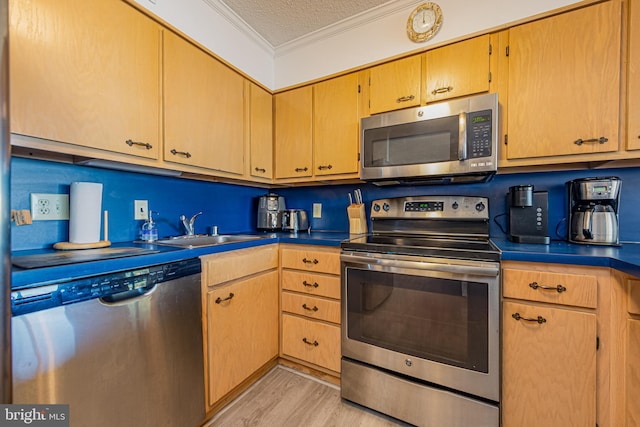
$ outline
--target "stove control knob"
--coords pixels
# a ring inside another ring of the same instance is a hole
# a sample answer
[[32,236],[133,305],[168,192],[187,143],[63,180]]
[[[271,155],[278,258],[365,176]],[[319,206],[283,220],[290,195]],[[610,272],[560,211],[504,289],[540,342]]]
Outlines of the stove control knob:
[[480,202],[475,205],[475,209],[479,212],[480,212],[484,211],[486,207],[484,203],[482,202]]
[[455,201],[452,205],[452,207],[455,211],[456,210],[459,208],[459,204],[456,202]]
[[384,203],[383,206],[383,210],[386,212],[388,212],[390,208],[390,205],[388,203]]
[[380,210],[380,205],[378,205],[377,203],[373,205],[373,209],[375,212],[379,212]]

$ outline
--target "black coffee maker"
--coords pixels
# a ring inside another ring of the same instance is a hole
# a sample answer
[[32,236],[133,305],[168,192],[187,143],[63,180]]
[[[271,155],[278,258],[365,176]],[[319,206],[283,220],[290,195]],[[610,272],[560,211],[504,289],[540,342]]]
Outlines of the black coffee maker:
[[521,185],[509,187],[508,197],[508,214],[509,218],[508,227],[508,239],[514,242],[521,243],[532,243],[547,244],[551,241],[548,235],[548,193],[545,191],[534,191],[534,185]]

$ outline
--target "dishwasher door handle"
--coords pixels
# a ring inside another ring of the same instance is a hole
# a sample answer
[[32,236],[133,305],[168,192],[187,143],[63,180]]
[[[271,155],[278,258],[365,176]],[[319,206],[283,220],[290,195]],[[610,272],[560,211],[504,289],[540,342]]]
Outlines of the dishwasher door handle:
[[157,282],[150,288],[144,288],[122,292],[107,296],[99,298],[98,301],[102,304],[106,306],[122,306],[137,302],[141,300],[145,299],[155,292],[158,286]]

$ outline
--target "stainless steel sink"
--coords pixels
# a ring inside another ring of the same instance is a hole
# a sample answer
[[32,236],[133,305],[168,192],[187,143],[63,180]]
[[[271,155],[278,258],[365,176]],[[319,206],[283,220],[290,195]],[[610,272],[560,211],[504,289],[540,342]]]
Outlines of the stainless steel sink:
[[237,234],[229,234],[227,235],[189,235],[179,236],[157,240],[153,243],[160,245],[175,246],[177,247],[190,248],[212,246],[224,244],[257,240],[265,237],[262,236]]

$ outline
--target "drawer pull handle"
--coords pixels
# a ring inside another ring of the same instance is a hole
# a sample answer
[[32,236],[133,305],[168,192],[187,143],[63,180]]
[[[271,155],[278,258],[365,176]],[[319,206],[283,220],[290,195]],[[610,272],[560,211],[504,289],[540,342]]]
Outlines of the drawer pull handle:
[[318,342],[314,340],[313,342],[309,341],[306,337],[301,340],[306,344],[309,345],[316,347],[320,344]]
[[449,92],[453,90],[453,87],[449,86],[445,87],[443,87],[435,89],[431,92],[433,96],[434,95],[435,95]]
[[306,303],[302,305],[302,308],[306,310],[315,312],[318,311],[318,307],[316,306],[312,307],[314,308],[309,308],[306,304]]
[[215,303],[218,304],[222,303],[222,302],[231,300],[234,296],[234,294],[230,292],[228,297],[223,299],[219,297],[215,300]]
[[540,324],[546,323],[547,320],[545,318],[541,316],[537,316],[537,318],[532,318],[522,317],[519,313],[515,312],[512,316],[517,321],[521,320],[529,322],[536,322]]
[[319,286],[319,284],[315,282],[314,283],[310,283],[305,280],[305,281],[302,282],[305,287],[311,287],[318,288]]
[[310,260],[305,257],[302,261],[306,264],[318,264],[319,261],[316,259]]
[[327,170],[325,169],[331,170],[333,166],[330,164],[328,165],[322,165],[318,166],[318,170]]
[[304,168],[295,168],[295,172],[307,172],[308,170],[309,169],[305,166]]
[[140,142],[136,141],[131,141],[133,140],[129,139],[124,142],[129,146],[132,147],[133,145],[145,147],[148,150],[152,149],[152,145],[149,143]]
[[539,288],[539,289],[544,290],[554,290],[560,293],[567,291],[566,287],[563,286],[559,284],[560,285],[554,286],[549,286],[539,285],[537,282],[533,282],[529,284],[529,288],[530,287],[535,290]]
[[584,143],[588,143],[595,142],[602,144],[606,143],[609,139],[605,137],[601,137],[599,138],[593,138],[582,140],[584,139],[578,139],[574,141],[574,144],[580,146]]
[[255,171],[261,173],[266,173],[266,169],[265,168],[261,168],[255,167]]
[[414,95],[409,95],[407,96],[403,96],[396,99],[396,102],[399,103],[404,102],[411,101],[416,98],[415,97]]
[[179,151],[175,150],[177,149],[172,149],[170,152],[171,154],[176,155],[180,155],[186,158],[190,158],[192,156],[189,152]]

